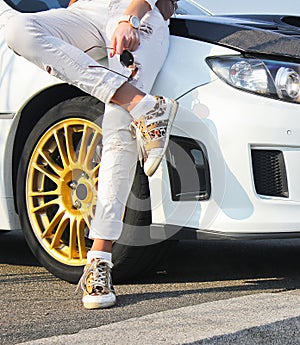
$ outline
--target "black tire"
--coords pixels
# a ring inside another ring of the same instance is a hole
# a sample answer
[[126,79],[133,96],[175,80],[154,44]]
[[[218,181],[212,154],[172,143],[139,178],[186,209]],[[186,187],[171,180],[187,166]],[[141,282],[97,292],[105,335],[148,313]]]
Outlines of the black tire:
[[151,215],[151,210],[150,195],[148,179],[139,164],[137,164],[136,174],[125,212],[124,219],[124,225],[121,237],[118,242],[113,245],[113,260],[114,264],[113,273],[113,279],[115,283],[127,282],[133,279],[145,276],[153,273],[158,269],[162,267],[164,257],[165,257],[172,242],[170,241],[158,241],[151,239],[150,233]]
[[[91,208],[94,213],[97,190],[96,186],[95,169],[99,165],[100,157],[94,155],[92,160],[91,169],[71,168],[66,173],[63,158],[66,153],[65,161],[73,157],[78,158],[83,147],[88,150],[83,143],[89,141],[83,139],[84,128],[99,131],[98,152],[100,156],[101,140],[101,127],[104,108],[103,104],[96,99],[89,96],[84,96],[65,101],[50,109],[37,123],[28,137],[23,150],[18,171],[16,191],[17,204],[21,223],[27,243],[35,256],[41,264],[57,277],[72,283],[77,283],[82,273],[86,257],[86,251],[91,247],[91,242],[88,238],[88,226],[93,215],[89,213]],[[148,180],[138,164],[135,179],[124,216],[124,227],[121,238],[113,247],[113,259],[114,263],[113,276],[115,282],[123,282],[151,272],[156,268],[166,251],[167,242],[155,243],[150,238],[151,213]],[[90,191],[91,207],[85,205],[87,199],[80,199],[78,204],[73,200],[74,196],[78,197],[78,185]],[[68,156],[65,149],[59,150],[58,146],[67,147],[65,132],[72,138],[72,146],[76,152]],[[52,180],[59,174],[61,193],[58,197],[58,187]],[[76,233],[76,238],[72,240],[72,225],[76,223],[79,229]],[[61,208],[65,212],[61,219],[59,213]],[[75,193],[71,187],[75,183]],[[65,171],[59,172],[63,167]]]

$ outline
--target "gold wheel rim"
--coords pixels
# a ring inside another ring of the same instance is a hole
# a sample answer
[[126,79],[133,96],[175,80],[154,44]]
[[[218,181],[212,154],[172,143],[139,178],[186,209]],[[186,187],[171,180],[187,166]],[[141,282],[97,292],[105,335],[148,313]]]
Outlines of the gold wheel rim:
[[29,163],[26,179],[26,200],[27,210],[33,231],[37,239],[49,255],[64,265],[81,266],[85,264],[86,260],[88,234],[90,229],[96,206],[98,176],[101,148],[102,131],[100,127],[88,120],[76,118],[68,118],[57,123],[44,133],[35,147]]

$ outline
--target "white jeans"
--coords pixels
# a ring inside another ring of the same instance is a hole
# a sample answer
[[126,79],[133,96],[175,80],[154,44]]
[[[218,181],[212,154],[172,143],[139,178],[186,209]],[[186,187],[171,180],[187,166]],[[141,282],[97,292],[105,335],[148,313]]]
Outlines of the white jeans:
[[[5,27],[6,40],[10,48],[46,71],[96,97],[107,104],[104,116],[102,132],[103,136],[103,149],[99,174],[98,195],[96,211],[90,233],[90,238],[97,239],[117,240],[120,236],[122,229],[122,216],[133,181],[137,158],[137,151],[136,144],[129,133],[129,125],[132,119],[129,113],[120,107],[109,103],[111,98],[119,87],[125,82],[125,78],[102,67],[95,60],[102,56],[105,51],[102,46],[110,46],[110,38],[119,19],[131,0],[79,0],[67,9],[57,9],[31,14],[18,14],[10,18]],[[156,77],[162,66],[168,52],[169,40],[168,22],[164,20],[156,7],[145,15],[141,22],[140,35],[140,46],[133,54],[139,71],[132,83],[138,88],[146,92],[150,91]],[[117,56],[109,60],[109,68],[122,74],[129,74],[120,63]],[[92,68],[88,66],[99,66]]]

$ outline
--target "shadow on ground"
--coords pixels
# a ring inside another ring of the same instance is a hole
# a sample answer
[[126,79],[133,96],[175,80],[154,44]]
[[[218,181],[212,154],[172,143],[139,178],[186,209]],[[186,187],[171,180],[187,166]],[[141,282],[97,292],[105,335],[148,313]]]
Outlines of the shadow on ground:
[[[178,242],[176,246],[172,246],[165,259],[155,274],[127,282],[131,284],[155,284],[199,282],[234,280],[244,280],[243,289],[260,289],[273,287],[275,289],[295,289],[300,287],[299,278],[300,271],[298,263],[300,252],[300,239],[284,240],[239,241],[186,241]],[[21,230],[8,232],[0,234],[0,264],[24,266],[40,266],[28,247],[23,234]]]
[[41,266],[31,252],[27,244],[22,231],[20,230],[15,230],[13,231],[4,232],[4,233],[0,232],[0,264],[6,264],[22,266]]
[[271,286],[275,289],[295,289],[300,287],[299,277],[300,277],[299,261],[300,251],[300,239],[282,240],[233,241],[183,241],[178,243],[168,254],[164,262],[156,274],[144,278],[136,279],[133,283],[139,284],[166,283],[178,283],[237,280],[244,280],[243,289],[263,289],[264,285],[269,290]]

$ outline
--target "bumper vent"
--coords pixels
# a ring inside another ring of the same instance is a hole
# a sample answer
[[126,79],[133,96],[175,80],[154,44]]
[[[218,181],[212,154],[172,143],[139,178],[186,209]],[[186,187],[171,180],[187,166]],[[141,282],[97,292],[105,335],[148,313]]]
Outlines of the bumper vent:
[[171,136],[169,145],[166,153],[167,163],[169,174],[172,196],[172,200],[177,201],[192,201],[205,200],[209,199],[211,190],[209,168],[206,151],[204,145],[197,141],[191,139],[174,136]]
[[285,164],[283,154],[280,150],[255,150],[255,149],[251,151],[255,188],[257,193],[261,195],[271,196],[278,197],[289,197],[287,178]]

